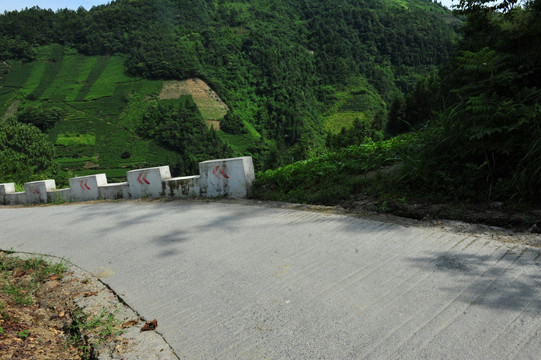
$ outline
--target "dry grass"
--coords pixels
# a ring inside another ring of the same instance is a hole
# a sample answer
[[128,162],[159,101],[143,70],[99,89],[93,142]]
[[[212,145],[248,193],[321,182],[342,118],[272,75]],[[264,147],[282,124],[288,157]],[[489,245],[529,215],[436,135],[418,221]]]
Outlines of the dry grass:
[[194,101],[198,107],[203,117],[209,125],[219,129],[219,124],[214,124],[225,116],[229,110],[228,106],[221,100],[217,93],[212,90],[205,82],[197,78],[194,78],[181,81],[165,81],[159,96],[160,99],[177,99],[184,95],[191,95]]

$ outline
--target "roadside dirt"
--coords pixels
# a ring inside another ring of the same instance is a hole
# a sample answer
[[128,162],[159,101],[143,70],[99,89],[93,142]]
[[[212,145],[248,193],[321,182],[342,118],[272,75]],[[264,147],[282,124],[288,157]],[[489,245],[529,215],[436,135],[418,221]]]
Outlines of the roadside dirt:
[[[84,286],[75,280],[61,283],[60,277],[56,275],[49,276],[44,281],[36,284],[40,287],[30,294],[24,285],[30,283],[35,269],[17,268],[9,272],[3,272],[0,296],[0,359],[83,359],[83,344],[72,341],[69,331],[73,315],[77,308],[71,300],[77,293],[83,291]],[[0,257],[8,256],[0,252]],[[18,292],[14,289],[23,289]]]
[[460,202],[432,203],[422,199],[409,199],[403,202],[397,201],[386,203],[373,199],[367,196],[358,196],[355,200],[344,203],[343,207],[353,212],[368,211],[390,214],[411,219],[433,221],[450,220],[498,228],[504,230],[520,233],[541,233],[541,208],[519,206],[514,204],[492,203],[470,203]]
[[[120,301],[114,293],[93,276],[72,266],[62,275],[52,275],[39,282],[36,289],[19,291],[15,297],[13,288],[29,289],[25,284],[30,283],[35,270],[31,269],[17,268],[12,271],[0,271],[0,359],[78,360],[95,359],[151,359],[160,354],[160,359],[178,359],[160,335],[154,331],[145,331],[145,326],[150,330],[156,330],[157,324],[156,319],[147,323],[156,324],[150,329],[145,321],[137,314]],[[10,255],[0,251],[0,265],[5,264],[6,257],[19,256],[23,258],[32,258],[36,255],[18,254]]]

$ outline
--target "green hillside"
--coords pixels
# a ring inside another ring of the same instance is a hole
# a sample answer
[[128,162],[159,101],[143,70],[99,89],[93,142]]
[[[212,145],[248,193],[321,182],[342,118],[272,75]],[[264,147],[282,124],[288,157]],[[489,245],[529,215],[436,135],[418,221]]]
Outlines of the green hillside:
[[[539,233],[541,197],[541,79],[541,0],[532,0],[519,3],[509,0],[491,2],[468,0],[461,3],[460,14],[465,16],[462,39],[456,44],[452,58],[438,72],[422,78],[405,96],[397,95],[390,105],[385,139],[372,139],[362,117],[354,121],[358,130],[342,131],[337,135],[328,137],[328,145],[332,150],[309,159],[260,173],[257,178],[257,196],[264,199],[324,204],[340,204],[349,208],[382,211],[424,219],[434,217],[487,223],[497,226],[517,226],[523,230]],[[339,99],[338,103],[350,109],[348,101]],[[348,147],[344,139],[358,143]]]
[[[257,169],[266,169],[304,159],[325,150],[327,137],[360,125],[382,135],[391,99],[412,89],[420,77],[433,71],[448,58],[457,37],[455,30],[460,22],[439,5],[427,0],[333,0],[329,1],[299,0],[289,2],[263,0],[215,2],[202,0],[117,0],[91,9],[53,11],[36,8],[0,15],[0,59],[6,63],[0,67],[0,113],[5,118],[13,116],[20,121],[38,126],[56,147],[61,177],[104,170],[112,178],[131,168],[169,163],[178,173],[193,171],[197,161],[216,156],[253,155]],[[198,78],[212,89],[189,95],[198,107],[196,131],[180,116],[189,104],[178,98],[160,98],[164,85]],[[204,119],[220,132],[200,130]],[[202,96],[213,90],[219,100]],[[150,124],[155,124],[159,130],[143,132]],[[332,140],[333,147],[350,144]],[[164,122],[155,123],[158,116],[164,117]]]
[[461,1],[455,14],[429,0],[241,0],[118,0],[90,9],[52,11],[36,8],[0,14],[0,181],[23,181],[53,176],[65,184],[67,176],[106,171],[109,177],[122,176],[127,169],[169,164],[175,175],[195,173],[198,160],[252,154],[256,170],[260,171],[258,187],[264,198],[324,203],[349,202],[376,195],[382,210],[391,202],[406,203],[408,198],[471,201],[538,203],[541,189],[540,24],[540,0]]
[[0,114],[19,114],[19,118],[25,118],[34,113],[42,117],[53,109],[60,114],[59,119],[47,131],[49,141],[55,144],[60,172],[58,177],[63,180],[68,176],[105,172],[109,178],[123,177],[128,169],[175,163],[180,158],[179,154],[137,134],[136,130],[145,112],[151,104],[164,103],[177,107],[180,100],[160,100],[158,96],[162,89],[163,81],[142,79],[125,75],[124,68],[125,57],[120,55],[106,56],[86,56],[72,52],[60,45],[47,45],[39,48],[36,60],[23,64],[19,61],[11,60],[6,61],[6,73],[1,81],[0,96]]

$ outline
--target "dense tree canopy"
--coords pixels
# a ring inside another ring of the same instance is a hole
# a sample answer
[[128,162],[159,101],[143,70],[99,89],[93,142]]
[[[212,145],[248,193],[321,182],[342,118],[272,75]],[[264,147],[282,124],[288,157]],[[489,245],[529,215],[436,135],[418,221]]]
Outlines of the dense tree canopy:
[[265,138],[283,143],[287,147],[295,146],[306,133],[323,138],[321,113],[328,105],[320,96],[322,87],[332,85],[339,89],[360,76],[367,78],[385,99],[390,100],[395,93],[407,90],[413,86],[419,73],[446,60],[451,50],[456,21],[438,5],[426,0],[412,0],[399,4],[391,0],[272,1],[138,0],[118,0],[106,5],[98,6],[89,11],[84,9],[51,11],[36,7],[22,11],[9,12],[0,17],[0,54],[3,59],[11,57],[26,60],[33,59],[35,46],[54,42],[74,47],[83,54],[96,55],[122,53],[127,55],[126,67],[129,74],[156,79],[184,79],[196,75],[210,82],[236,112],[238,119],[252,123]]
[[23,124],[18,122],[13,118],[0,121],[0,163],[0,181],[5,182],[17,182],[21,183],[48,178],[55,172],[56,168],[54,161],[55,152],[52,144],[48,142],[45,135],[37,128],[31,125]]
[[193,173],[198,171],[198,159],[221,158],[231,157],[232,153],[230,149],[219,140],[214,129],[206,126],[191,96],[185,96],[180,99],[180,104],[178,108],[157,103],[150,107],[144,115],[137,129],[138,134],[145,138],[153,138],[163,146],[184,155],[173,165],[175,173]]
[[[424,145],[415,173],[446,188],[460,188],[492,198],[508,198],[512,196],[532,199],[541,195],[541,24],[541,2],[537,0],[526,1],[520,7],[515,0],[507,0],[494,3],[483,0],[462,0],[459,5],[461,13],[468,17],[463,29],[464,37],[459,43],[454,56],[440,72],[441,82],[433,88],[440,94],[440,100],[422,104],[422,98],[413,102],[414,107],[423,108],[425,112],[439,113],[440,117],[428,116],[422,121],[432,118],[436,124],[429,128],[432,133]],[[410,110],[405,119],[413,114]]]

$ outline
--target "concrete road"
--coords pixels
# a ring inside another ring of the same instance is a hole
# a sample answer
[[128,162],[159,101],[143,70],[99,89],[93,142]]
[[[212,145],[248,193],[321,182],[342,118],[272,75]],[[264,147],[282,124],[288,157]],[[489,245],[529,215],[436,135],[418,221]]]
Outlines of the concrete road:
[[0,208],[0,248],[62,256],[100,277],[137,311],[148,319],[157,318],[160,331],[181,359],[541,359],[541,255],[538,249],[498,242],[486,237],[449,232],[437,227],[404,226],[345,216],[228,202],[179,202],[122,202],[24,208]]

